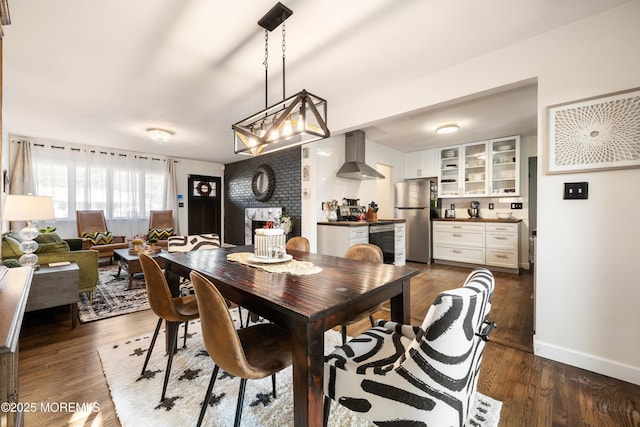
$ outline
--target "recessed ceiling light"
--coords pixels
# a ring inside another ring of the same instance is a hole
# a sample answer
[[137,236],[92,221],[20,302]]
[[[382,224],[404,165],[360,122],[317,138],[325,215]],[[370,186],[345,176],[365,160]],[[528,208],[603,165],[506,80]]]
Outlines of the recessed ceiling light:
[[456,132],[461,128],[456,124],[448,124],[439,127],[436,129],[436,133],[441,134],[446,134]]
[[174,133],[173,131],[157,128],[149,128],[151,129],[147,129],[147,131],[150,137],[154,140],[160,142],[164,142],[169,141],[171,137]]

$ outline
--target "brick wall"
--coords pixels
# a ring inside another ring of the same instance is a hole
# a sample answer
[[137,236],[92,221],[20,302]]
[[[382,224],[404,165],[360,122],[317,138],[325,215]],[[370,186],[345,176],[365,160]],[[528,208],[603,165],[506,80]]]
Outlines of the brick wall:
[[[248,207],[260,208],[269,207],[282,207],[284,212],[290,215],[294,221],[294,227],[289,237],[300,235],[301,210],[301,147],[293,147],[293,148],[225,165],[224,181],[225,209],[224,228],[225,242],[238,245],[244,245],[244,210]],[[252,190],[252,178],[256,168],[264,164],[269,165],[273,170],[275,178],[275,188],[272,196],[268,201],[262,202],[255,200]]]

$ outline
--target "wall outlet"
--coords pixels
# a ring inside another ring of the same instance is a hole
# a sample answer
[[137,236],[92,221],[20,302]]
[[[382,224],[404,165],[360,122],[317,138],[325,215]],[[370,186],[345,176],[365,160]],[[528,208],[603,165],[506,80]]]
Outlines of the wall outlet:
[[488,210],[493,210],[494,208],[494,203],[489,203],[488,208],[490,209]]
[[563,199],[588,199],[588,182],[578,182],[574,183],[564,183],[564,194]]
[[511,203],[511,209],[515,210],[518,209],[523,209],[523,207],[522,203],[518,202],[519,203]]

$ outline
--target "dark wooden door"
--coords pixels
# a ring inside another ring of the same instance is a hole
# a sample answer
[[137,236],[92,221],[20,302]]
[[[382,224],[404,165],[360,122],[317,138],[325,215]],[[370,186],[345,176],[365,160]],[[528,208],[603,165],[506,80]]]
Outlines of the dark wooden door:
[[188,180],[188,235],[216,233],[221,237],[221,209],[222,193],[221,178],[217,177],[198,175],[189,175]]

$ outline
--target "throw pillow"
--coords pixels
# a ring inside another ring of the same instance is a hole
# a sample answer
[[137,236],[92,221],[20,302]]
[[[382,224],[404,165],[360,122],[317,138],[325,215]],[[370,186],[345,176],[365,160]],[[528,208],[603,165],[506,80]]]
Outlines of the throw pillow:
[[6,234],[2,239],[8,244],[6,245],[3,244],[2,250],[2,254],[3,258],[15,258],[20,257],[23,253],[20,247],[20,242],[11,236]]
[[174,229],[172,228],[162,229],[150,228],[148,232],[147,239],[167,240],[169,237],[174,235]]
[[82,233],[82,238],[88,238],[93,245],[100,245],[111,244],[113,241],[113,236],[111,232],[105,231],[103,232],[86,232]]

